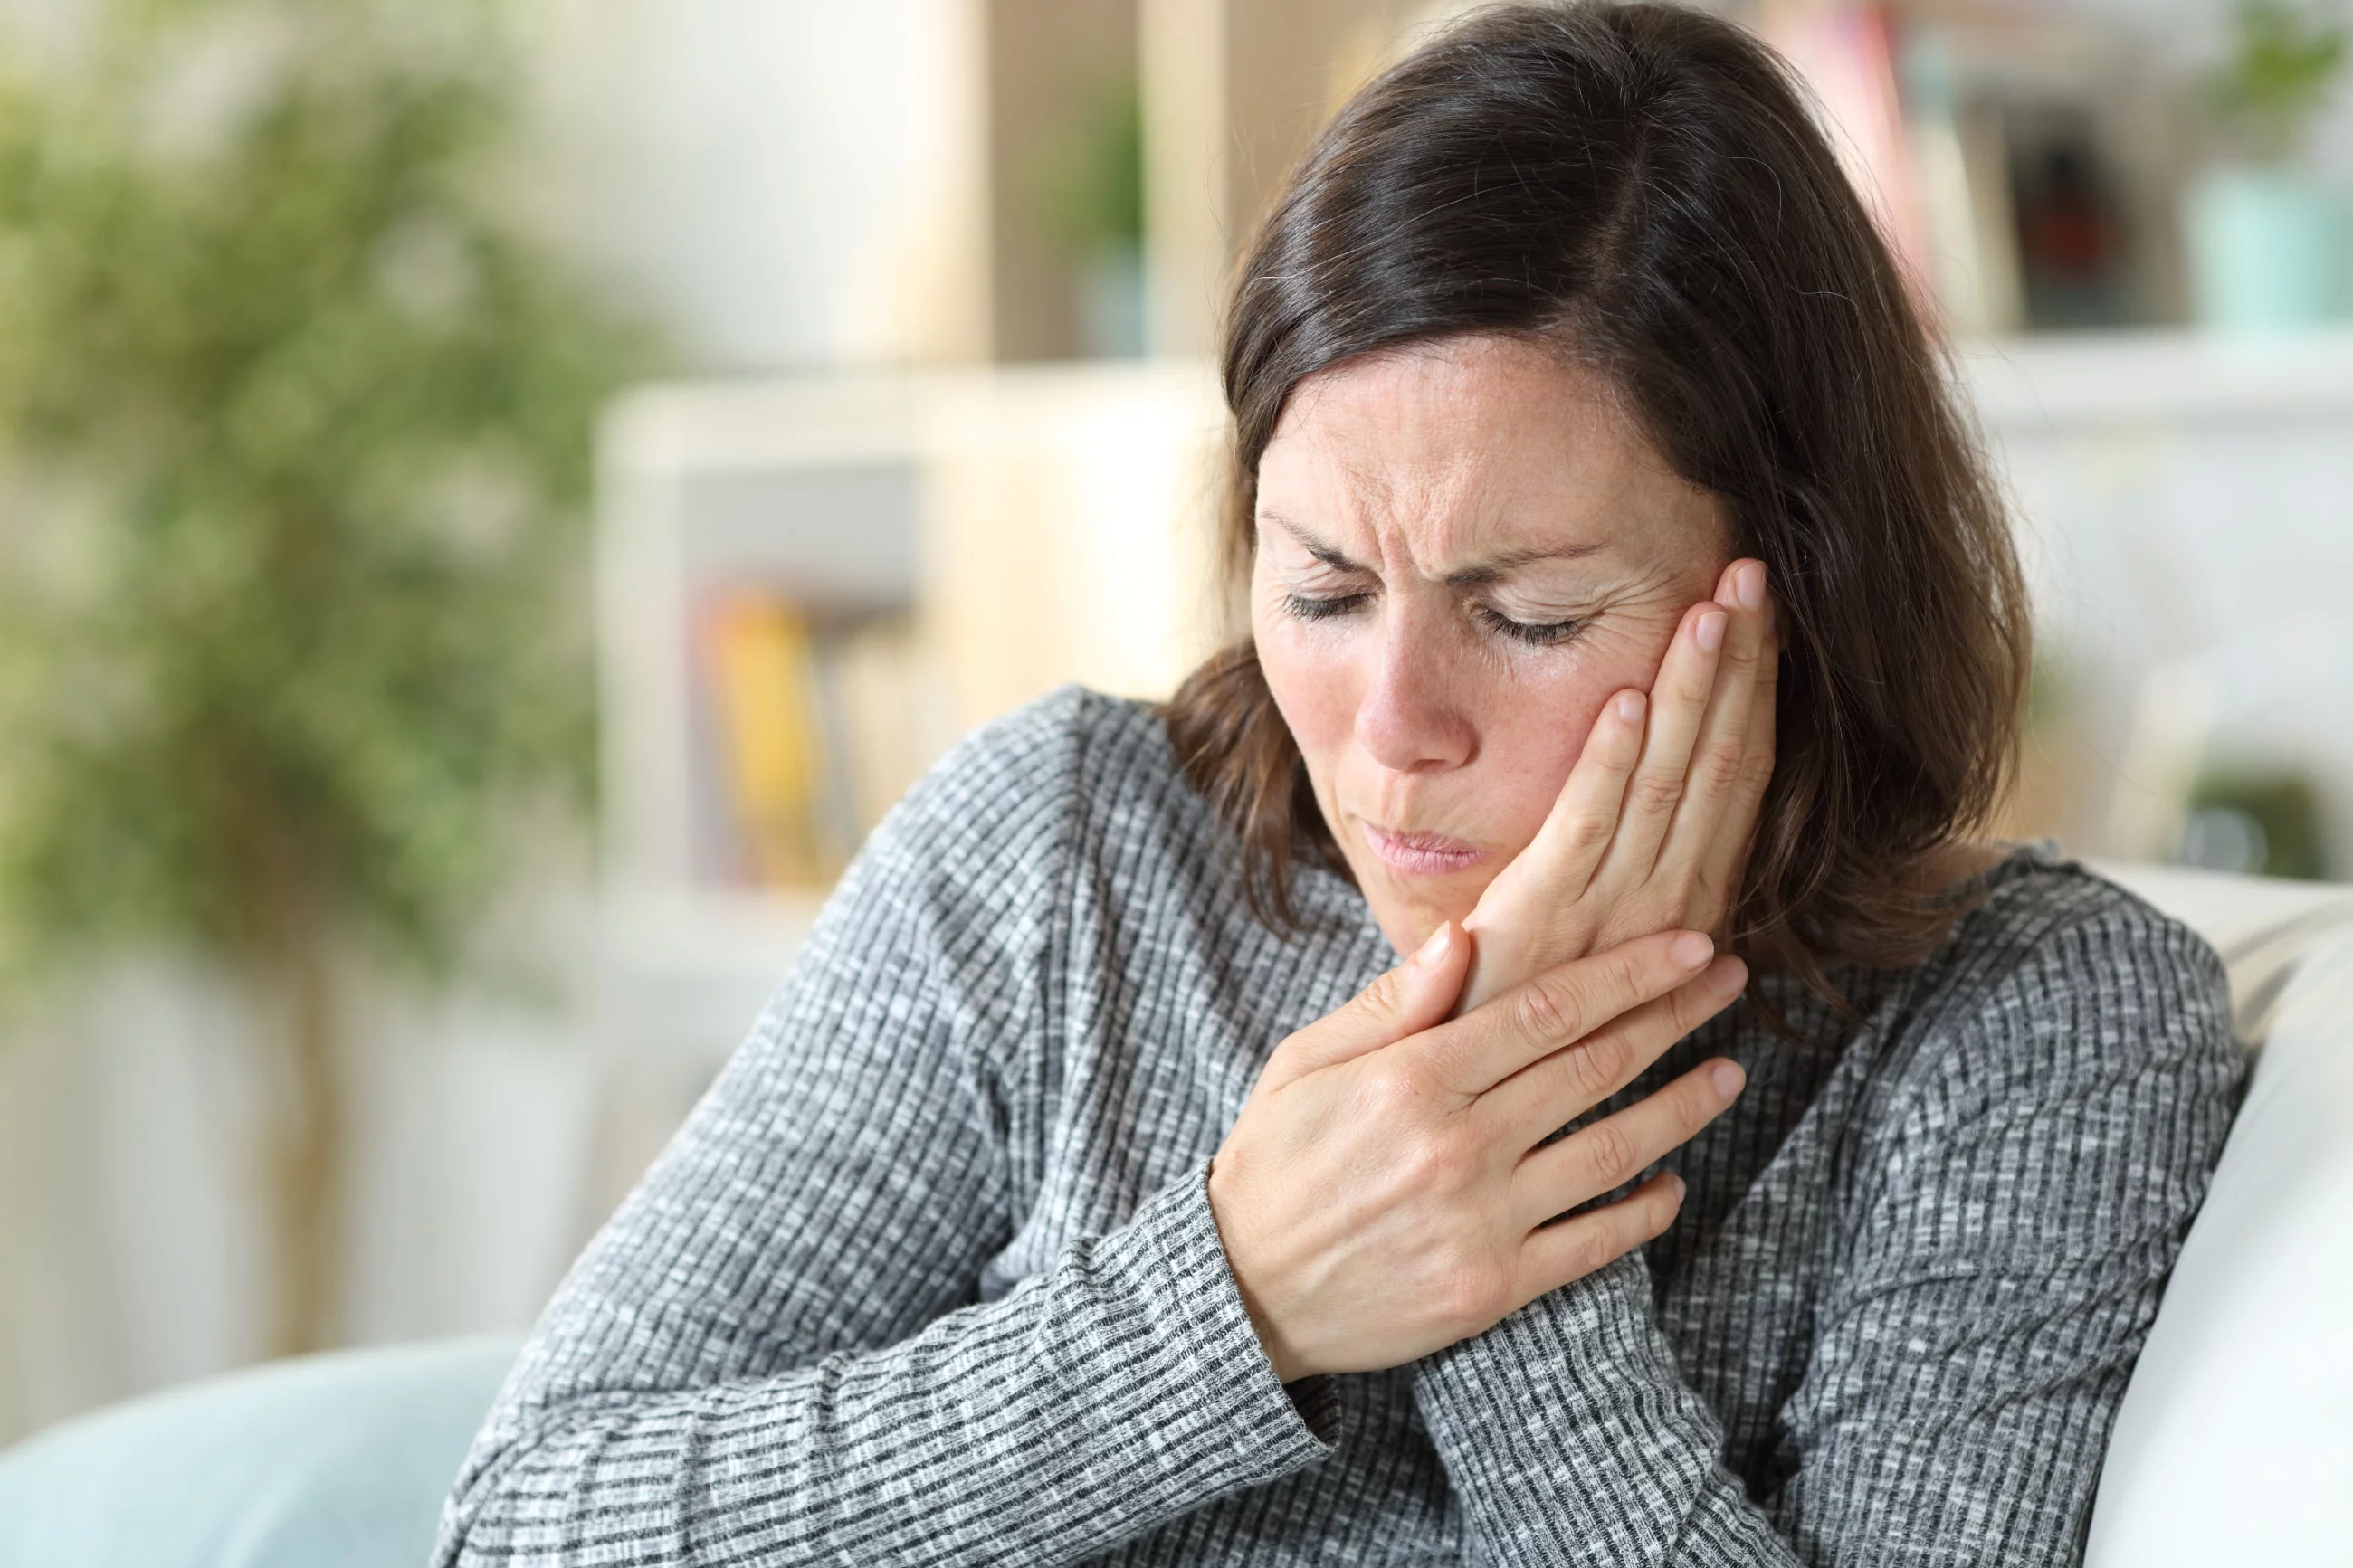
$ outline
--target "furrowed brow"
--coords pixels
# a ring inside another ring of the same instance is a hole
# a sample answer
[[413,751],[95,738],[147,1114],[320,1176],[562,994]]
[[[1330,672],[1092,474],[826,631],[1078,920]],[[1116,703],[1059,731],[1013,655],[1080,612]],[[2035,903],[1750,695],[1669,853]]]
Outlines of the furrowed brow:
[[1449,574],[1444,580],[1451,586],[1464,588],[1483,585],[1517,568],[1538,561],[1556,560],[1575,561],[1599,553],[1605,548],[1599,543],[1560,548],[1531,548],[1504,552]]
[[1277,514],[1262,511],[1258,515],[1261,522],[1279,529],[1288,535],[1316,561],[1336,571],[1346,573],[1359,573],[1368,570],[1346,556],[1335,547],[1314,535],[1298,524]]
[[[1554,548],[1528,548],[1501,552],[1448,574],[1444,580],[1451,587],[1464,588],[1482,586],[1520,567],[1538,561],[1554,560],[1576,561],[1602,552],[1607,547],[1599,543]],[[1338,572],[1357,573],[1370,570],[1295,522],[1273,512],[1262,511],[1258,514],[1260,521],[1285,532],[1314,560]]]

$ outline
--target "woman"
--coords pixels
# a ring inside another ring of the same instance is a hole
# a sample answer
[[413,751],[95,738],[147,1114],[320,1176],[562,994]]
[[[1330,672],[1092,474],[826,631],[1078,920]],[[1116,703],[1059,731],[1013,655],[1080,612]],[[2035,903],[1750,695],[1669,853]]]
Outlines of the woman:
[[2005,777],[2027,648],[2017,575],[1999,510],[1888,257],[1778,63],[1738,28],[1683,9],[1645,5],[1484,13],[1359,93],[1304,160],[1243,268],[1224,358],[1237,434],[1231,559],[1252,631],[1160,710],[1066,689],[981,732],[936,769],[877,832],[744,1050],[560,1290],[458,1482],[441,1563],[2068,1562],[2077,1554],[2108,1424],[2232,1114],[2238,1071],[2216,960],[2189,931],[2048,853],[1968,843]]

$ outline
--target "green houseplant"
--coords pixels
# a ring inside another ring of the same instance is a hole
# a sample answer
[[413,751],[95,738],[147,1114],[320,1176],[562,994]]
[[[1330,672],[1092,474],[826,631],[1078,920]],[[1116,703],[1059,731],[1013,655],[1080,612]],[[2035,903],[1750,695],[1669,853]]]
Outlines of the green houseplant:
[[275,1349],[313,1348],[332,1330],[345,1091],[338,1078],[339,962],[358,953],[442,974],[465,959],[472,921],[509,874],[517,824],[586,805],[590,734],[580,551],[594,411],[642,349],[504,216],[498,189],[509,92],[490,10],[265,0],[100,1],[76,47],[34,68],[20,47],[0,79],[0,984],[17,997],[89,963],[142,945],[197,953],[240,982],[289,1090],[265,1167],[281,1268]]
[[2271,165],[2292,162],[2302,153],[2314,121],[2326,107],[2347,58],[2348,34],[2341,17],[2313,13],[2289,0],[2242,0],[2235,11],[2232,52],[2208,81],[2208,95],[2220,133],[2234,154]]
[[1060,247],[1075,268],[1082,345],[1089,357],[1134,358],[1145,353],[1145,220],[1143,109],[1140,88],[1132,79],[1103,87],[1088,102],[1085,114],[1032,173],[1032,198],[1042,229]]
[[2345,192],[2300,163],[2313,123],[2330,100],[2346,62],[2348,35],[2340,15],[2284,0],[2239,0],[2230,54],[2205,82],[2219,160],[2192,183],[2186,213],[2198,314],[2208,324],[2236,329],[2287,328],[2343,317],[2353,299],[2353,204]]

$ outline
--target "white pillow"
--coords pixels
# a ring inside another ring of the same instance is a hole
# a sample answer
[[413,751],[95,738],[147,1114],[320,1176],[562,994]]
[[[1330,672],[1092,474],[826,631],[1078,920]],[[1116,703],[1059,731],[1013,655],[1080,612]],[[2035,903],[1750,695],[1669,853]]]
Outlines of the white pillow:
[[2105,1463],[2088,1541],[2086,1568],[2211,1568],[2217,1563],[2353,1564],[2353,932],[2337,932],[2301,958],[2288,981],[2204,1205],[2192,1226],[2120,1412]]

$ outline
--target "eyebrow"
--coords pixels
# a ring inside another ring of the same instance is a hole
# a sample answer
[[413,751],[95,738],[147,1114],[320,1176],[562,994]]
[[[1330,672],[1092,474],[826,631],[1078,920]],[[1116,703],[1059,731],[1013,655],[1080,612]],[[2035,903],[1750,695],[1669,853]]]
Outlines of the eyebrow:
[[[1525,548],[1500,552],[1447,574],[1444,581],[1452,587],[1471,587],[1484,584],[1521,566],[1544,560],[1577,560],[1601,552],[1606,547],[1598,543],[1552,548]],[[1260,520],[1286,532],[1314,559],[1336,571],[1363,572],[1370,570],[1292,521],[1274,513],[1261,511]]]

